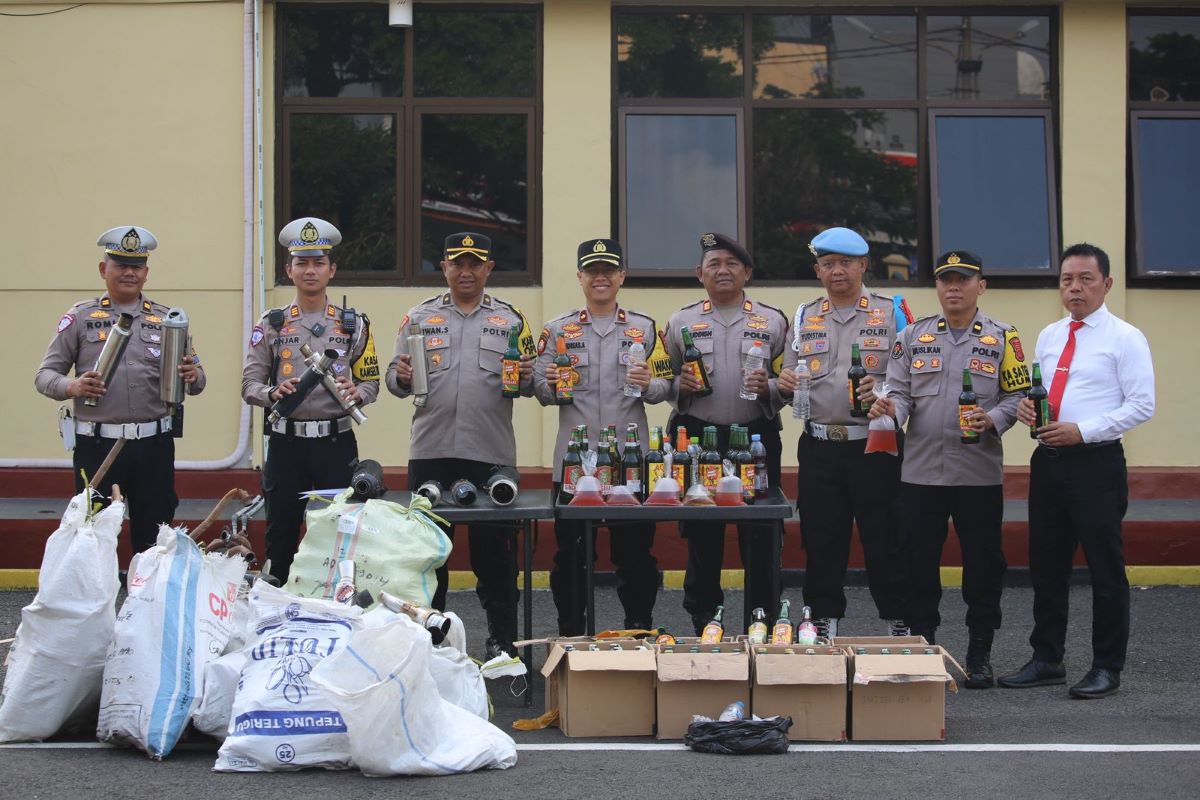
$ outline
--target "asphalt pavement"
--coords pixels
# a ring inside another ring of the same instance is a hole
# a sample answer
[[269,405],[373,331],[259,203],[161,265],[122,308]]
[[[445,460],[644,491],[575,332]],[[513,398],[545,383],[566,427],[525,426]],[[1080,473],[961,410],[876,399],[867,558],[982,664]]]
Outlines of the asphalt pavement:
[[[730,757],[692,753],[676,743],[661,744],[650,738],[611,740],[566,739],[557,729],[527,732],[511,730],[512,720],[536,715],[544,709],[540,678],[534,681],[534,707],[527,708],[516,684],[504,678],[491,684],[497,724],[517,741],[520,759],[514,769],[434,779],[409,778],[400,786],[351,771],[236,776],[211,772],[216,743],[193,736],[163,763],[152,762],[138,751],[99,748],[83,739],[49,743],[36,748],[0,746],[0,784],[10,798],[144,797],[209,800],[216,794],[254,792],[270,798],[393,797],[398,793],[431,798],[537,798],[610,797],[665,789],[680,799],[746,792],[756,798],[950,798],[968,794],[982,798],[1126,798],[1143,795],[1194,800],[1200,781],[1200,647],[1189,623],[1200,615],[1200,587],[1133,588],[1131,645],[1120,694],[1098,701],[1070,700],[1064,686],[1022,690],[959,691],[946,697],[946,743],[909,746],[850,743],[802,746],[783,756]],[[992,660],[999,675],[1016,669],[1026,661],[1032,591],[1009,587],[1004,594],[1005,625],[998,633]],[[1078,680],[1090,666],[1090,587],[1078,586],[1071,590],[1071,625],[1066,662],[1069,683]],[[966,646],[961,592],[948,589],[942,603],[943,622],[938,641],[961,660]],[[473,655],[483,654],[483,617],[473,591],[451,592],[448,607],[464,618]],[[850,609],[840,631],[845,634],[879,634],[883,623],[873,619],[867,590],[850,588]],[[11,637],[33,592],[0,592],[0,639]],[[681,591],[662,591],[654,620],[677,633],[687,633]],[[534,597],[535,635],[552,635],[555,616],[549,592],[537,591]],[[613,588],[600,588],[597,599],[599,621],[618,625],[622,616]],[[742,594],[727,591],[726,619],[741,620]],[[800,591],[790,590],[794,606],[800,603]]]

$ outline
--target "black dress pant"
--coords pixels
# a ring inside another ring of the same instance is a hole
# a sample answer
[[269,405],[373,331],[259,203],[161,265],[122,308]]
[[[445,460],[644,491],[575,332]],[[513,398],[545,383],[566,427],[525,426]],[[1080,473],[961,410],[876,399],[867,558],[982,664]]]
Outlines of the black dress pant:
[[1130,600],[1122,544],[1122,520],[1127,510],[1128,490],[1126,463],[1120,442],[1105,446],[1083,449],[1038,447],[1031,459],[1029,502],[1030,571],[1034,590],[1034,627],[1030,639],[1036,659],[1054,663],[1063,661],[1068,616],[1069,584],[1076,549],[1082,546],[1091,577],[1093,617],[1092,628],[1093,667],[1118,671],[1124,668],[1130,625]]
[[1001,599],[1003,578],[1007,565],[1002,550],[1003,489],[1001,485],[983,486],[943,486],[921,485],[901,482],[897,505],[901,538],[908,544],[910,582],[908,604],[904,618],[914,631],[934,631],[941,622],[939,607],[942,591],[940,570],[943,547],[948,534],[947,520],[952,517],[962,552],[963,570],[962,592],[967,608],[966,623],[969,630],[997,630],[1001,624]]
[[[725,523],[689,523],[680,523],[681,535],[688,541],[688,555],[684,583],[684,608],[693,616],[711,616],[717,606],[724,604],[724,595],[720,585],[721,570],[723,566]],[[752,594],[745,599],[750,608],[764,607],[770,619],[775,617],[780,597],[772,597],[770,576],[780,568],[780,552],[771,552],[771,526],[760,524],[738,524],[739,549],[743,566],[754,577],[750,583]],[[782,443],[777,423],[764,417],[745,423],[750,435],[759,434],[766,451],[770,486],[780,485]],[[719,425],[685,414],[672,414],[668,424],[672,434],[680,424],[686,427],[689,437],[700,437],[705,426],[713,425],[717,428],[718,450],[723,454],[729,449],[730,425]]]
[[[132,549],[135,554],[155,545],[159,525],[173,523],[178,500],[174,490],[174,463],[175,441],[169,432],[150,437],[128,440],[97,488],[102,495],[111,495],[113,483],[120,486],[129,513]],[[78,435],[73,453],[73,461],[76,492],[82,492],[86,484],[81,470],[90,481],[117,440],[113,439]]]
[[[616,571],[618,596],[624,611],[626,625],[650,626],[659,583],[658,563],[652,553],[655,530],[654,523],[631,523],[609,525],[611,559]],[[558,616],[559,634],[569,636],[583,634],[586,605],[586,570],[584,544],[584,525],[580,520],[555,520],[556,552],[550,578],[550,584]],[[560,484],[554,483],[553,495],[558,496]]]
[[854,522],[857,526],[864,554],[869,589],[881,619],[903,619],[907,567],[893,509],[899,482],[901,458],[882,453],[865,454],[866,441],[824,441],[802,434],[797,445],[799,472],[797,507],[800,519],[802,545],[807,553],[804,598],[815,618],[840,618],[845,616],[847,603],[844,588]]
[[272,431],[269,438],[267,456],[262,475],[262,486],[267,521],[265,558],[270,560],[270,573],[285,586],[300,540],[300,533],[308,501],[299,495],[303,492],[319,489],[345,488],[350,484],[358,453],[354,430],[320,438],[301,438]]
[[[467,526],[470,563],[477,580],[476,592],[495,636],[511,643],[516,633],[516,605],[518,600],[516,526],[471,524]],[[409,462],[409,489],[414,490],[427,480],[437,480],[448,495],[450,486],[458,479],[465,478],[473,483],[481,494],[494,465],[488,463],[463,459],[444,458],[440,459],[414,459]],[[435,608],[444,611],[448,584],[448,567],[444,565],[436,571],[437,587],[433,601]],[[453,541],[454,526],[441,526]]]

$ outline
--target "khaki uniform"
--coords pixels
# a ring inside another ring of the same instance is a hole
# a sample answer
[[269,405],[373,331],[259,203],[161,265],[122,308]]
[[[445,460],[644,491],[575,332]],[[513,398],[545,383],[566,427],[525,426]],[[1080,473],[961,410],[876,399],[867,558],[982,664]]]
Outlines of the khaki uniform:
[[[303,312],[296,303],[283,308],[284,324],[277,330],[270,324],[269,313],[264,315],[253,329],[243,366],[241,393],[247,403],[267,408],[273,405],[268,394],[284,380],[301,377],[307,369],[300,347],[307,343],[316,354],[330,348],[340,353],[331,366],[335,375],[351,377],[362,397],[360,405],[366,406],[377,398],[379,387],[378,361],[369,322],[364,315],[360,315],[354,333],[350,336],[340,327],[341,309],[331,304],[319,311]],[[319,384],[305,398],[289,418],[296,420],[325,420],[346,416],[340,404]],[[277,358],[275,372],[271,375],[271,364]]]
[[[556,405],[555,389],[546,379],[547,370],[553,370],[558,336],[563,335],[572,364],[573,403],[558,406],[559,426],[554,457],[556,486],[561,484],[559,469],[573,429],[578,425],[587,425],[591,436],[612,423],[622,437],[628,423],[637,423],[643,454],[649,443],[645,403],[659,403],[669,398],[673,377],[663,341],[653,318],[618,306],[607,330],[601,332],[585,308],[570,311],[549,321],[542,330],[534,373],[534,393],[543,405]],[[657,562],[651,553],[655,528],[654,523],[634,523],[621,526],[618,534],[610,537],[610,551],[617,575],[617,592],[625,613],[626,627],[650,625],[658,584]],[[559,617],[559,633],[566,636],[584,632],[583,610],[586,606],[581,522],[555,520],[557,546],[550,583]],[[636,337],[641,337],[647,349],[646,360],[651,373],[651,383],[639,398],[624,395],[627,355]]]
[[[778,396],[775,377],[780,371],[788,338],[788,321],[783,311],[744,296],[741,314],[728,324],[709,299],[682,308],[670,318],[665,337],[672,370],[677,375],[683,362],[682,326],[689,326],[713,386],[713,393],[704,397],[689,395],[675,400],[678,411],[718,425],[742,424],[761,417],[775,419],[778,405],[769,398]],[[739,395],[742,382],[742,359],[756,340],[766,345],[770,391],[768,397],[755,401],[742,400]]]
[[893,298],[864,289],[853,308],[835,309],[828,298],[823,297],[803,305],[797,310],[793,326],[792,346],[785,351],[783,367],[794,369],[800,358],[806,358],[812,379],[810,397],[812,422],[828,425],[867,426],[867,419],[851,417],[847,375],[851,365],[851,344],[858,343],[864,368],[880,382],[887,371],[887,357],[896,337],[896,304]]
[[[1006,561],[1002,551],[1003,481],[1001,435],[1016,422],[1016,408],[1029,385],[1021,343],[1015,329],[978,311],[966,331],[957,339],[942,316],[925,317],[902,331],[889,360],[887,378],[899,425],[908,424],[897,510],[900,535],[908,547],[909,579],[906,619],[913,631],[931,639],[940,623],[940,568],[948,520],[953,520],[963,558],[963,598],[967,606],[966,622],[973,642],[985,642],[989,650],[994,630],[1001,625],[1001,600]],[[964,369],[970,372],[978,407],[987,412],[996,427],[981,434],[976,444],[962,444],[958,402]]]
[[[170,413],[159,395],[161,364],[162,323],[169,309],[143,297],[140,302],[126,306],[117,306],[106,295],[78,303],[62,316],[36,374],[35,385],[39,392],[56,400],[67,400],[68,373],[74,366],[76,375],[91,370],[106,342],[109,332],[121,313],[131,313],[134,319],[131,337],[122,361],[95,407],[85,406],[83,397],[74,400],[74,414],[77,420],[105,423],[147,422],[164,418]],[[198,380],[192,384],[184,384],[188,395],[198,395],[207,384],[204,369],[198,369]]]
[[[174,365],[162,365],[162,323],[170,309],[144,298],[127,306],[113,303],[107,294],[74,305],[61,319],[35,376],[37,391],[56,400],[67,400],[68,373],[73,368],[76,375],[91,370],[121,312],[134,316],[132,331],[122,359],[95,408],[84,405],[84,398],[75,398],[76,438],[72,457],[76,491],[84,491],[83,473],[92,478],[117,439],[87,423],[142,423],[120,433],[127,441],[97,489],[103,495],[111,495],[113,483],[120,485],[129,509],[132,548],[136,554],[154,545],[159,524],[173,522],[178,501],[174,489],[175,436],[181,434],[160,396],[160,376],[163,369],[174,369]],[[184,385],[187,395],[199,394],[206,386],[206,374],[199,368],[196,382]]]
[[888,357],[899,328],[911,321],[902,300],[863,289],[852,307],[837,309],[826,296],[800,306],[794,317],[791,346],[785,352],[785,367],[792,368],[804,357],[812,375],[810,394],[811,422],[831,427],[818,432],[809,427],[796,444],[800,473],[797,502],[807,565],[803,598],[817,619],[835,619],[845,616],[847,602],[844,588],[853,528],[857,527],[864,554],[870,592],[882,620],[903,618],[905,576],[899,553],[892,505],[899,482],[899,458],[865,455],[867,417],[852,417],[847,374],[851,366],[852,344],[858,343],[863,367],[880,383],[886,374]]
[[[678,396],[677,377],[672,398],[677,410],[668,424],[672,441],[678,425],[684,425],[690,436],[700,436],[705,425],[716,425],[719,452],[728,451],[731,424],[746,424],[750,434],[759,434],[767,453],[769,484],[779,486],[782,443],[780,439],[776,380],[789,336],[788,320],[782,311],[743,296],[741,311],[729,323],[709,299],[685,307],[671,317],[665,336],[672,370],[678,374],[683,362],[682,326],[689,326],[714,390],[708,397]],[[725,525],[721,523],[681,523],[681,533],[688,541],[688,557],[684,585],[684,607],[691,615],[697,634],[724,598],[719,582],[723,562]],[[779,552],[771,552],[770,539],[760,526],[738,525],[740,553],[747,554],[745,566],[756,578],[752,582],[753,596],[746,599],[751,608],[763,607],[771,617],[778,606],[778,597],[771,590],[780,565]],[[742,358],[757,339],[767,348],[768,392],[758,400],[741,400]]]
[[[465,314],[454,305],[450,292],[428,299],[409,311],[401,324],[393,356],[386,374],[387,389],[397,396],[406,397],[412,392],[400,386],[395,373],[401,355],[407,352],[405,341],[410,320],[418,321],[424,334],[428,367],[429,389],[427,404],[414,410],[410,459],[457,458],[502,465],[516,465],[515,437],[512,422],[512,400],[501,395],[501,369],[511,327],[521,325],[520,346],[522,353],[534,355],[534,340],[527,321],[517,307],[485,293],[477,307]],[[522,386],[522,394],[527,397],[533,393],[532,384]]]
[[[948,486],[978,486],[1002,484],[1003,475],[1001,435],[1016,422],[1016,408],[1029,386],[1028,374],[1015,329],[978,312],[963,337],[956,342],[943,316],[924,317],[903,331],[889,358],[887,378],[899,425],[908,423],[902,477],[905,483]],[[963,445],[960,441],[958,402],[964,369],[969,370],[979,407],[988,412],[996,428],[981,435],[979,444]]]
[[[595,434],[608,425],[615,424],[619,435],[623,437],[627,423],[637,423],[639,431],[639,440],[644,451],[649,443],[645,403],[656,404],[669,399],[673,375],[663,340],[653,319],[638,312],[618,307],[612,328],[603,334],[593,324],[586,309],[572,310],[549,321],[542,330],[534,373],[534,394],[544,406],[556,405],[555,390],[546,378],[547,370],[553,370],[558,335],[563,334],[572,364],[574,400],[571,404],[559,406],[559,428],[554,454],[554,464],[560,464],[566,452],[572,430],[579,425],[587,425],[590,433]],[[628,397],[623,392],[626,370],[624,362],[636,336],[642,337],[652,381],[641,397]]]
[[[286,420],[280,422],[280,429],[271,428],[262,481],[267,515],[266,558],[270,560],[272,574],[285,585],[296,552],[307,503],[300,494],[315,489],[343,488],[349,484],[358,455],[356,436],[346,412],[319,382]],[[331,367],[335,375],[350,377],[361,396],[360,407],[375,401],[379,390],[379,366],[368,318],[359,313],[352,335],[341,328],[341,308],[330,304],[321,310],[306,312],[294,303],[282,309],[283,323],[276,328],[271,321],[271,311],[264,315],[252,331],[243,366],[241,393],[247,403],[267,408],[274,405],[267,395],[284,380],[301,377],[307,369],[300,347],[307,343],[317,354],[331,348],[339,353]],[[325,435],[307,437],[295,429],[293,422],[335,420]]]

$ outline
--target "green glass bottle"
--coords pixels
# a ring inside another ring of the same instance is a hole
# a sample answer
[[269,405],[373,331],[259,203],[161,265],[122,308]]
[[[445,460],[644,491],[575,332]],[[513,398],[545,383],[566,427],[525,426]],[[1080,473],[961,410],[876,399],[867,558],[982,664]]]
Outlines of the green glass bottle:
[[962,390],[959,396],[958,402],[960,431],[961,435],[960,440],[963,444],[977,444],[980,440],[979,433],[971,427],[971,415],[978,408],[976,395],[973,390],[970,369],[963,369]]
[[849,401],[851,410],[850,415],[854,417],[867,417],[870,405],[859,399],[858,393],[861,382],[867,375],[866,369],[862,366],[859,346],[856,341],[852,344],[851,355],[851,366],[848,372],[848,383]]
[[1038,439],[1038,428],[1048,424],[1053,420],[1048,400],[1048,392],[1043,384],[1040,363],[1034,362],[1032,366],[1032,375],[1031,379],[1032,385],[1028,393],[1029,399],[1033,402],[1036,421],[1029,431],[1032,439]]
[[519,337],[521,329],[521,324],[517,323],[510,329],[507,348],[503,356],[501,377],[502,391],[502,396],[506,398],[516,398],[520,396],[520,361],[521,353],[519,349]]
[[695,396],[706,396],[712,394],[713,389],[707,372],[704,366],[702,354],[696,346],[689,327],[683,325],[681,332],[684,345],[684,358],[683,369],[690,372],[702,385],[702,389],[694,393]]

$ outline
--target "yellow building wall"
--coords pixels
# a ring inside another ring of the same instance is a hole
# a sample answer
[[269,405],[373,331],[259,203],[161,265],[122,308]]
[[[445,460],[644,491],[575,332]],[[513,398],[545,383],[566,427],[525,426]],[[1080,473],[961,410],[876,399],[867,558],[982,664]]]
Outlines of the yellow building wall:
[[[26,19],[5,18],[0,29],[0,102],[6,113],[0,132],[0,151],[6,183],[0,202],[10,265],[3,282],[24,329],[3,352],[3,367],[13,380],[0,421],[0,459],[64,459],[54,424],[54,403],[32,389],[33,374],[61,313],[74,302],[102,292],[93,237],[114,224],[142,224],[156,232],[161,243],[152,260],[147,296],[189,310],[196,344],[210,377],[207,391],[188,401],[187,435],[177,446],[180,460],[215,460],[233,453],[238,436],[240,367],[246,335],[241,319],[243,254],[242,4],[86,5],[66,13]],[[1157,416],[1126,437],[1131,465],[1188,466],[1200,464],[1191,442],[1196,425],[1184,409],[1184,398],[1195,390],[1190,370],[1171,369],[1191,352],[1179,329],[1196,311],[1200,290],[1126,289],[1124,277],[1126,126],[1125,97],[1126,24],[1123,4],[1076,1],[1062,6],[1060,137],[1063,242],[1091,240],[1111,252],[1116,280],[1108,305],[1143,330],[1150,340],[1159,381]],[[544,10],[542,181],[543,286],[497,291],[524,311],[532,326],[581,302],[574,269],[575,249],[581,239],[611,234],[612,149],[610,3],[606,0],[546,0]],[[359,435],[361,453],[390,465],[407,461],[412,405],[384,392]],[[1054,289],[990,291],[982,301],[987,313],[1018,326],[1031,355],[1039,329],[1063,313]],[[389,358],[404,313],[436,288],[346,288],[351,304],[370,314],[381,360]],[[515,405],[519,464],[550,465],[557,413],[526,398]],[[267,272],[273,276],[274,206],[273,7],[268,5],[264,22]],[[687,288],[625,287],[621,302],[665,321],[673,310],[702,297],[700,284]],[[820,287],[756,287],[750,293],[792,314],[799,303],[817,296]],[[1008,464],[1026,464],[1032,443],[1020,430],[1006,436]],[[938,303],[931,287],[906,291],[915,314],[935,313]],[[798,426],[785,414],[785,464],[793,464]],[[290,287],[271,287],[267,298],[272,306],[290,301]],[[669,409],[651,409],[650,424],[664,424]],[[136,30],[138,47],[112,46]],[[253,463],[261,463],[256,412]],[[6,12],[45,8],[5,5]]]

